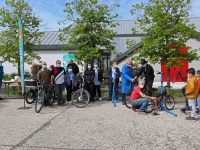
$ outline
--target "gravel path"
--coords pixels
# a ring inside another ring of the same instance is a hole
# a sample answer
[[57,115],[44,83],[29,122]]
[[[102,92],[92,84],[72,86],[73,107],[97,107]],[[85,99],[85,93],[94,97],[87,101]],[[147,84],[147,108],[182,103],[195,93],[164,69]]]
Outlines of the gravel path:
[[165,150],[200,150],[200,144],[199,142],[200,138],[199,133],[200,125],[199,115],[196,122],[189,122],[185,120],[186,115],[183,114],[178,110],[185,105],[177,103],[173,112],[177,114],[177,118],[163,111],[157,111],[161,114],[158,116],[154,116],[150,114],[146,116],[141,116],[117,102],[117,107],[113,107],[112,103],[105,101],[98,101],[94,103],[90,103],[86,108],[79,109],[69,104],[61,107],[55,106],[55,108],[46,107],[42,109],[41,113],[37,114],[34,111],[34,105],[29,105],[33,108],[26,110],[18,110],[17,108],[23,106],[23,99],[17,99],[13,100],[8,100],[0,101],[0,150],[47,150],[90,149],[94,150],[98,149],[105,150]]

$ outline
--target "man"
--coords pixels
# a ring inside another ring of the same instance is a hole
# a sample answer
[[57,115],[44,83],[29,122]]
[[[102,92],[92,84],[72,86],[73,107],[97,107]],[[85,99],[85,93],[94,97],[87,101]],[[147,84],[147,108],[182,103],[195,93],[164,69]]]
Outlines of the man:
[[[38,80],[45,83],[50,83],[51,81],[51,72],[48,68],[47,70],[47,66],[46,62],[43,61],[42,63],[42,67],[40,71],[38,72],[37,76],[37,80]],[[44,106],[48,106],[49,104],[47,99],[45,99],[44,102]]]
[[142,67],[139,72],[138,75],[139,76],[143,75],[141,74],[144,73],[144,77],[143,78],[145,81],[145,88],[147,85],[148,91],[148,95],[151,96],[152,96],[152,88],[154,80],[155,75],[154,74],[154,70],[152,66],[148,64],[147,63],[149,62],[144,59],[142,59],[141,62]]
[[108,74],[107,72],[109,87],[109,101],[113,100],[112,99],[112,96],[114,83],[115,81],[115,88],[114,86],[115,95],[115,99],[119,100],[118,99],[118,86],[120,74],[120,71],[118,67],[117,68],[117,63],[118,62],[114,61],[113,60],[111,68],[108,69]]
[[136,111],[136,107],[140,107],[138,113],[138,114],[143,115],[147,115],[146,111],[145,113],[144,111],[147,106],[149,101],[148,99],[154,100],[155,104],[154,109],[154,114],[152,115],[158,115],[156,108],[157,108],[157,100],[159,100],[155,97],[148,96],[142,93],[141,89],[144,87],[145,83],[145,81],[141,79],[138,82],[138,86],[134,88],[134,89],[132,93],[130,99],[130,103],[131,101],[133,111],[137,112]]
[[69,63],[67,66],[67,69],[69,65],[70,66],[71,64],[72,70],[72,71],[76,76],[79,72],[79,66],[78,68],[77,64],[74,63],[72,59],[71,60],[70,58]]
[[[0,61],[0,89],[1,91],[2,84],[2,80],[4,76],[4,72],[3,68],[4,68],[2,65],[2,61]],[[5,99],[0,97],[0,100],[4,100]]]
[[128,91],[132,89],[133,86],[131,82],[132,82],[134,81],[132,69],[133,64],[131,59],[129,59],[125,62],[127,63],[122,67],[122,105],[124,105],[124,101],[125,95]]
[[65,102],[64,98],[62,96],[63,90],[65,85],[64,84],[66,80],[66,73],[64,68],[62,67],[61,66],[61,62],[62,61],[58,60],[56,62],[56,67],[53,68],[51,72],[51,84],[55,83],[55,91],[58,97],[58,104],[59,106],[64,104]]

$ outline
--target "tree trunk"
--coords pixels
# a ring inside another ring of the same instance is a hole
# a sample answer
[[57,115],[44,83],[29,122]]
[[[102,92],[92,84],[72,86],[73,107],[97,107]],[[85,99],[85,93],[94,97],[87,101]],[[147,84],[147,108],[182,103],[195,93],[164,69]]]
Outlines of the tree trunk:
[[[170,86],[170,68],[167,67],[167,86]],[[167,88],[167,91],[168,95],[170,90],[169,89],[171,88]]]
[[20,62],[18,62],[18,77],[21,77],[21,71],[20,66]]

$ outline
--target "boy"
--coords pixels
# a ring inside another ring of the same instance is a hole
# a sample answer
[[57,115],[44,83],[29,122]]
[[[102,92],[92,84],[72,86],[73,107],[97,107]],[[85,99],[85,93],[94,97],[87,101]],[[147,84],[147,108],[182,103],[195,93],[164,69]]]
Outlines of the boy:
[[197,99],[198,107],[198,114],[200,114],[200,70],[198,70],[196,75],[198,82],[198,95]]
[[191,115],[192,116],[186,117],[186,120],[195,121],[196,121],[195,117],[196,111],[196,100],[198,96],[198,84],[197,79],[195,75],[195,69],[193,68],[189,68],[187,71],[188,76],[188,80],[187,82],[185,94],[186,94],[186,98],[188,99],[188,103],[191,108],[192,108]]

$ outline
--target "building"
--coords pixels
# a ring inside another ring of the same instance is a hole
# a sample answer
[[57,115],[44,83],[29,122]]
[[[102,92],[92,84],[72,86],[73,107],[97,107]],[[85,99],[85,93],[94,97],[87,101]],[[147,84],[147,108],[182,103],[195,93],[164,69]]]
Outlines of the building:
[[[120,21],[116,21],[119,25],[112,29],[117,32],[117,33],[114,39],[115,45],[115,51],[121,54],[120,56],[116,58],[116,56],[112,54],[110,55],[106,55],[104,59],[100,60],[97,60],[102,68],[105,70],[110,66],[110,61],[114,60],[118,61],[118,64],[119,68],[122,68],[122,65],[125,64],[126,59],[128,59],[127,56],[129,54],[139,47],[142,47],[142,43],[140,43],[141,39],[145,34],[140,28],[139,25],[135,24],[133,20],[118,20]],[[61,46],[67,43],[67,41],[61,42],[58,38],[59,32],[57,31],[49,31],[44,33],[44,34],[41,38],[41,44],[40,51],[34,53],[38,53],[41,58],[42,61],[46,61],[48,66],[52,65],[51,64],[55,65],[56,60],[60,60],[63,62],[63,66],[65,66],[68,62],[66,61],[70,58],[74,59],[74,48],[70,48],[65,51],[61,51]],[[7,73],[17,72],[17,68],[8,62],[4,62],[4,72]],[[196,39],[191,39],[186,43],[187,45],[192,47],[193,49],[200,48],[200,42]],[[195,24],[196,26],[196,31],[200,33],[200,18],[190,18],[190,22]],[[134,40],[137,44],[130,49],[127,49],[126,41],[127,39],[132,40]],[[198,63],[200,62],[194,61],[191,63],[189,63],[188,67],[191,67],[198,68]],[[162,67],[158,64],[154,64],[156,65],[153,65],[155,71],[159,71]],[[138,32],[136,34],[132,34],[132,28],[136,28]],[[25,64],[25,68],[26,70],[30,70],[31,65],[29,65]],[[79,66],[82,72],[84,68],[80,65]],[[159,76],[156,75],[156,80],[159,80]],[[35,61],[35,63],[39,63],[37,62]]]

